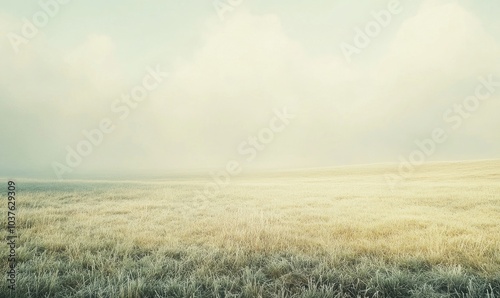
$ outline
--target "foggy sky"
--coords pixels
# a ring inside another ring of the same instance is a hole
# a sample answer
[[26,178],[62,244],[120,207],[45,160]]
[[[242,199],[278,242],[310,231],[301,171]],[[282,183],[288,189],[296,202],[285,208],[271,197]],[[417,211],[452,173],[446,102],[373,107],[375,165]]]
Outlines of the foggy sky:
[[[418,148],[415,141],[431,138],[435,128],[443,128],[447,137],[425,160],[454,160],[500,158],[500,116],[500,82],[485,87],[484,80],[500,81],[500,4],[496,1],[398,1],[401,9],[359,53],[351,54],[349,63],[342,50],[342,43],[353,45],[358,28],[362,31],[391,1],[285,1],[277,3],[266,1],[242,1],[220,19],[212,1],[123,0],[119,1],[72,1],[59,5],[59,9],[31,40],[18,46],[18,53],[12,46],[12,32],[20,36],[25,22],[42,9],[37,1],[3,1],[0,7],[0,176],[55,177],[54,164],[67,165],[68,146],[73,151],[86,138],[84,133],[99,128],[101,122],[110,119],[112,128],[82,161],[64,176],[68,178],[84,175],[151,173],[159,174],[181,170],[224,168],[229,160],[240,161],[245,168],[296,168],[399,161]],[[254,158],[250,158],[252,145],[241,144],[268,128],[277,111],[285,111],[293,116],[281,131],[273,131],[272,141],[255,149]],[[156,86],[133,108],[121,99],[145,81]],[[490,89],[491,94],[472,110],[458,110],[466,98],[475,95],[479,87],[481,96]]]

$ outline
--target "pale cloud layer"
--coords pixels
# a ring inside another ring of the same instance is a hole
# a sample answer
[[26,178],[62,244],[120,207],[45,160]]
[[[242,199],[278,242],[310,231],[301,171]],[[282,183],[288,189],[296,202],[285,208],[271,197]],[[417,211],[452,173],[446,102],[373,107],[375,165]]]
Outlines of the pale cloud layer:
[[[356,27],[362,28],[373,19],[371,12],[385,9],[390,1],[375,1],[367,6],[350,4],[346,1],[324,4],[325,9],[298,2],[284,8],[273,4],[244,2],[226,14],[223,22],[210,4],[189,13],[195,2],[190,7],[170,1],[135,4],[131,7],[98,12],[93,4],[67,3],[35,37],[15,52],[6,36],[11,32],[20,33],[24,17],[28,17],[41,8],[0,5],[0,33],[3,37],[0,49],[0,176],[18,175],[53,177],[53,162],[64,164],[68,146],[75,148],[84,137],[81,131],[96,129],[103,118],[111,118],[115,127],[67,178],[81,175],[166,173],[172,170],[222,168],[229,159],[246,159],[238,153],[238,146],[250,136],[267,127],[276,110],[286,109],[295,116],[283,132],[279,133],[248,167],[287,168],[382,162],[396,162],[416,148],[413,140],[427,138],[437,126],[446,129],[449,137],[428,160],[500,158],[500,138],[496,130],[500,124],[500,86],[465,119],[458,129],[451,128],[452,123],[443,118],[444,113],[474,93],[482,78],[494,77],[500,83],[500,28],[484,6],[467,1],[442,1],[400,2],[403,11],[348,63],[340,47],[341,42],[353,42]],[[149,70],[158,66],[169,75],[123,119],[111,107],[127,93],[142,83]],[[139,22],[136,29],[122,15]],[[168,19],[162,18],[161,6]]]

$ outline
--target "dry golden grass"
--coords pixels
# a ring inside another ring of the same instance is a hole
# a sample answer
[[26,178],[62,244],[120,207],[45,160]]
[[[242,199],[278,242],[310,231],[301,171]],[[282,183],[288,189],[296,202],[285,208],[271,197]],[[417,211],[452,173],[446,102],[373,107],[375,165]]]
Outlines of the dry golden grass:
[[[384,179],[384,173],[396,171],[394,166],[378,165],[246,175],[235,178],[215,197],[200,209],[197,201],[191,201],[193,189],[202,189],[206,182],[200,179],[150,182],[70,182],[56,183],[19,181],[19,223],[22,245],[18,250],[22,261],[29,263],[27,271],[52,272],[49,263],[59,260],[89,268],[95,268],[112,275],[120,271],[101,257],[114,258],[119,268],[127,255],[132,263],[146,256],[158,258],[168,252],[184,252],[196,250],[203,252],[222,251],[238,259],[238,255],[267,256],[286,254],[324,260],[329,266],[354,264],[361,259],[369,259],[375,266],[398,266],[415,262],[427,268],[456,268],[497,281],[500,264],[500,161],[480,161],[453,163],[435,163],[421,166],[415,174],[392,192]],[[120,292],[123,297],[149,296],[139,292]],[[84,287],[86,281],[79,281],[73,288]],[[266,296],[265,291],[256,296]],[[192,295],[184,293],[179,297]]]

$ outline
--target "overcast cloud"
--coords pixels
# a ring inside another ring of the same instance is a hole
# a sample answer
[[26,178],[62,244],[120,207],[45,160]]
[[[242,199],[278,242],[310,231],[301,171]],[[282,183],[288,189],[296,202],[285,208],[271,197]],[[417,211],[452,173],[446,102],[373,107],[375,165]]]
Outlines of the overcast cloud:
[[[496,1],[400,1],[401,12],[391,16],[391,21],[364,49],[347,59],[341,48],[343,42],[353,44],[357,26],[362,29],[375,17],[370,13],[386,10],[390,1],[312,1],[286,1],[279,4],[266,1],[243,1],[220,19],[211,1],[85,1],[73,1],[60,5],[59,10],[29,42],[19,44],[17,54],[12,45],[12,33],[20,35],[24,22],[41,9],[37,1],[3,1],[0,8],[0,176],[54,177],[53,162],[66,165],[67,146],[74,148],[85,138],[81,131],[98,128],[102,118],[111,118],[114,128],[67,177],[82,175],[166,173],[172,171],[223,167],[229,159],[245,159],[238,152],[238,145],[267,126],[275,111],[285,108],[295,117],[247,167],[294,168],[382,162],[398,162],[399,155],[406,156],[415,149],[414,140],[428,138],[436,127],[443,127],[449,133],[447,139],[428,160],[453,160],[499,158],[500,146],[500,62],[500,3]],[[162,73],[169,73],[123,120],[111,108],[121,96],[142,83],[145,76],[159,65]],[[443,119],[444,113],[474,94],[481,82],[481,78],[493,80],[494,91],[455,129],[451,128],[455,121]]]

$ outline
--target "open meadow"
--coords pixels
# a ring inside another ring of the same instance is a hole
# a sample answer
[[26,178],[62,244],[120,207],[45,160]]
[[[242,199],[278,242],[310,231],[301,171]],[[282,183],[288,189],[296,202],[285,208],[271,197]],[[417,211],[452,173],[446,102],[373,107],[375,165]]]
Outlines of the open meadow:
[[[242,175],[236,177],[214,197],[203,203],[193,201],[193,190],[202,189],[210,178],[202,177],[141,181],[68,181],[64,182],[17,180],[17,226],[19,235],[17,297],[491,297],[500,297],[500,161],[465,162],[425,164],[392,191],[384,179],[384,174],[397,172],[396,165],[370,165]],[[11,296],[3,277],[0,297]],[[8,260],[6,247],[0,251],[1,260]]]

